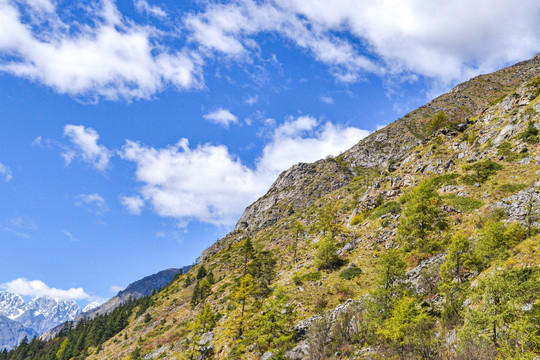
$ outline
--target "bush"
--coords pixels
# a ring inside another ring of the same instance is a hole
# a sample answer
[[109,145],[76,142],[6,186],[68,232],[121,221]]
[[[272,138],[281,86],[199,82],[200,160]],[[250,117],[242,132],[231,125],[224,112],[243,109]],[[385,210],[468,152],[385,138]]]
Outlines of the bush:
[[468,185],[473,185],[478,182],[479,183],[483,183],[489,179],[490,177],[503,168],[502,165],[499,164],[490,160],[485,161],[477,162],[471,165],[467,165],[463,166],[465,171],[474,171],[474,173],[465,175],[461,177],[462,182]]
[[457,196],[452,194],[447,196],[450,205],[462,212],[467,213],[477,209],[484,205],[482,201],[471,197],[467,197]]
[[393,214],[397,214],[401,213],[401,206],[398,202],[394,201],[390,201],[385,203],[384,203],[376,208],[370,216],[371,219],[375,219],[389,213]]
[[355,265],[351,265],[340,272],[339,277],[345,280],[351,280],[361,275],[362,273],[361,269],[359,268]]
[[444,111],[439,111],[429,123],[428,123],[426,131],[427,135],[431,134],[436,131],[442,128],[447,122],[447,117]]
[[518,139],[522,139],[528,143],[533,144],[538,142],[538,138],[539,130],[535,127],[535,122],[531,120],[531,121],[528,122],[527,129],[519,134],[517,136]]
[[498,147],[498,152],[497,152],[499,156],[503,156],[505,157],[507,161],[514,161],[518,159],[519,155],[512,151],[512,147],[510,143],[508,142],[502,142]]
[[434,177],[431,179],[431,183],[434,187],[439,188],[440,186],[447,185],[456,184],[456,179],[459,178],[459,174],[454,173],[451,173],[447,174]]
[[331,237],[327,236],[321,239],[318,245],[318,249],[315,255],[315,264],[318,269],[324,269],[331,270],[335,269],[339,267],[343,264],[343,260],[337,255],[337,247],[334,241]]
[[510,193],[514,193],[516,192],[524,189],[527,188],[527,185],[523,184],[504,184],[499,186],[498,190],[502,192]]

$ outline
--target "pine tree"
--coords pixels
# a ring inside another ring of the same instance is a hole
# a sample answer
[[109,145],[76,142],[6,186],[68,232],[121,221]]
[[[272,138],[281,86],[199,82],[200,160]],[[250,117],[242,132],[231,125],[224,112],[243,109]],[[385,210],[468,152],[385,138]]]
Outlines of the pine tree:
[[257,253],[252,262],[248,266],[248,273],[251,275],[258,285],[259,290],[259,294],[265,296],[271,292],[270,286],[276,274],[275,271],[275,267],[277,262],[272,252],[270,251],[262,251]]
[[375,291],[375,296],[381,308],[381,314],[383,318],[386,318],[392,306],[394,300],[402,294],[405,285],[403,281],[405,277],[407,265],[402,252],[395,248],[391,248],[380,257],[377,267],[377,272],[379,276],[377,283],[379,285]]
[[253,257],[255,253],[251,239],[248,237],[244,242],[242,246],[243,262],[243,275],[247,275],[247,267],[248,263]]
[[434,186],[428,180],[424,180],[402,199],[406,201],[403,209],[400,223],[397,232],[397,238],[404,244],[411,249],[414,245],[420,252],[430,252],[438,246],[433,240],[433,235],[438,231],[446,227],[446,220],[440,208],[441,200]]
[[292,229],[293,235],[294,235],[293,250],[293,262],[297,264],[297,255],[298,245],[300,237],[304,234],[306,229],[304,225],[301,222],[297,221],[294,225]]
[[199,303],[200,299],[200,283],[201,282],[197,281],[194,287],[191,298],[190,303],[191,306],[194,307]]
[[246,312],[248,306],[249,299],[257,294],[257,290],[258,288],[256,282],[250,274],[246,274],[240,279],[239,283],[234,291],[231,296],[232,300],[236,303],[239,308],[239,315],[237,323],[237,328],[238,338],[242,337],[244,330],[244,316]]
[[196,279],[199,280],[203,279],[207,274],[206,267],[205,269],[204,265],[201,265],[196,275]]

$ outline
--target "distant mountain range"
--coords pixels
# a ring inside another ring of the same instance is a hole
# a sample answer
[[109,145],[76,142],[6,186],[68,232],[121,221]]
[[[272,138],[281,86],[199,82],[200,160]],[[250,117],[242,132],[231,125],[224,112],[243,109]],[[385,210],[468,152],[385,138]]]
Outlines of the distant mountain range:
[[66,321],[78,321],[85,318],[92,318],[99,315],[108,313],[131,298],[138,298],[146,296],[170,283],[178,273],[186,273],[192,266],[186,266],[179,269],[167,269],[134,282],[129,285],[115,296],[101,305],[95,302],[90,303],[82,310],[76,302],[47,297],[38,297],[26,303],[20,295],[7,291],[0,291],[0,350],[4,348],[10,349],[17,345],[25,337],[30,339],[37,335],[47,339],[55,335],[62,327]]
[[26,335],[29,339],[36,336],[49,329],[67,321],[74,320],[81,313],[81,309],[76,302],[63,300],[57,298],[45,297],[37,297],[26,303],[20,295],[8,291],[2,291],[0,294],[0,348],[11,348],[20,342]]

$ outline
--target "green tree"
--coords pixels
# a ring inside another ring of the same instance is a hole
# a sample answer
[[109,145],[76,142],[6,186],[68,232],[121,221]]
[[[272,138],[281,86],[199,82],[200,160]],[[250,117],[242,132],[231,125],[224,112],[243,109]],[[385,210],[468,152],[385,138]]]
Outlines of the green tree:
[[404,289],[404,280],[405,278],[407,265],[402,252],[396,248],[391,248],[386,253],[382,254],[377,265],[377,272],[379,275],[377,282],[378,286],[374,294],[381,309],[381,314],[383,318],[387,317],[390,310],[395,299],[401,295]]
[[434,348],[433,320],[427,311],[417,305],[414,298],[408,296],[404,296],[397,300],[389,316],[384,322],[384,327],[380,328],[378,332],[382,337],[392,345],[396,347],[401,358],[405,358],[406,352],[411,352],[421,356],[418,358],[433,358]]
[[419,252],[430,252],[434,250],[438,247],[434,240],[434,234],[439,231],[444,229],[447,225],[445,217],[440,209],[441,203],[441,199],[432,183],[428,180],[424,180],[407,195],[403,199],[405,203],[403,208],[401,220],[397,232],[397,238],[409,248],[416,246]]
[[270,285],[275,277],[275,267],[277,262],[274,254],[270,251],[261,251],[255,255],[254,259],[248,266],[248,272],[253,278],[257,282],[259,294],[264,296],[268,295],[271,291]]
[[291,302],[285,291],[281,290],[277,290],[273,296],[266,299],[257,315],[244,335],[248,343],[255,343],[261,354],[269,350],[282,350],[292,343],[293,333],[292,329],[294,316],[294,307]]
[[441,279],[441,283],[440,288],[441,292],[444,296],[444,307],[442,317],[445,322],[452,324],[460,320],[460,313],[462,305],[462,297],[464,290],[464,273],[468,268],[471,261],[470,252],[471,244],[468,238],[463,233],[456,233],[453,238],[448,250],[445,260],[440,269]]
[[207,274],[207,271],[203,264],[198,270],[197,274],[196,275],[196,279],[199,280],[203,279]]
[[301,235],[302,237],[306,230],[305,224],[304,226],[300,221],[296,221],[292,229],[293,237],[294,235],[293,250],[293,262],[297,264],[297,255],[298,245]]
[[481,231],[479,240],[476,245],[474,253],[477,264],[480,270],[486,267],[494,260],[504,258],[507,250],[513,247],[525,239],[527,235],[527,231],[520,223],[513,223],[506,226],[501,220],[488,222]]
[[252,276],[248,273],[241,278],[233,293],[231,295],[232,300],[237,306],[239,310],[238,318],[236,320],[236,326],[238,338],[242,337],[244,330],[244,318],[247,309],[249,305],[249,299],[257,294],[258,287],[255,281]]
[[338,217],[338,212],[341,206],[341,201],[328,201],[320,210],[318,216],[317,228],[323,232],[323,235],[327,235],[329,234],[331,238],[335,238],[337,234],[344,232],[344,227],[340,223]]
[[511,335],[513,329],[523,320],[527,319],[526,315],[523,310],[523,305],[539,300],[540,284],[538,278],[540,271],[536,268],[516,268],[518,269],[494,270],[488,275],[479,279],[470,296],[471,300],[471,305],[467,307],[465,315],[468,321],[466,330],[473,331],[480,335],[488,336],[495,347],[513,347]]
[[252,243],[251,238],[247,237],[242,246],[243,262],[243,275],[247,275],[247,266],[249,262],[254,256],[256,252],[254,248]]

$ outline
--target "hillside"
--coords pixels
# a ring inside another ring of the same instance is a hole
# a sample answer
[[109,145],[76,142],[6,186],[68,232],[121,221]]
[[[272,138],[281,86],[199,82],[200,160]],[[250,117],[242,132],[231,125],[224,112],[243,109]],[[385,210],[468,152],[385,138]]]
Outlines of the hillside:
[[[144,311],[131,311],[128,323],[117,334],[97,345],[62,334],[43,347],[60,359],[284,359],[534,359],[540,355],[540,151],[538,130],[540,119],[540,53],[533,58],[491,74],[475,77],[368,137],[338,157],[330,157],[311,164],[298,164],[281,174],[265,195],[247,208],[233,231],[203,252],[200,263],[153,296]],[[5,359],[25,359],[22,349],[4,355]]]

